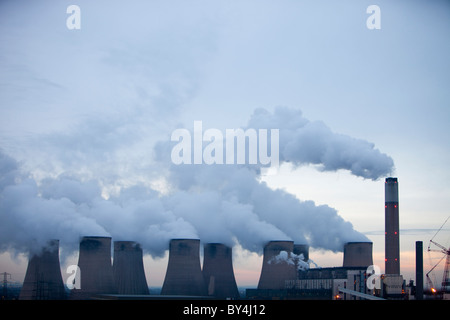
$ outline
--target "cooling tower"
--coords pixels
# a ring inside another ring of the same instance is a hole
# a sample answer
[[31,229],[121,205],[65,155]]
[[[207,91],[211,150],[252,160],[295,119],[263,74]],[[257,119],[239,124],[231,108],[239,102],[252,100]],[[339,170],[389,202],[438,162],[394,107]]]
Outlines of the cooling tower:
[[262,269],[258,285],[258,289],[285,289],[285,280],[294,280],[297,278],[295,265],[293,261],[288,259],[282,259],[287,257],[287,254],[293,253],[294,245],[292,241],[270,241],[264,248],[264,253]]
[[161,295],[177,295],[198,296],[202,296],[206,295],[206,289],[201,269],[200,263],[199,250],[200,240],[196,239],[172,239],[170,242],[169,253],[169,257],[167,269],[161,293]]
[[399,213],[398,182],[397,178],[386,178],[385,185],[385,274],[400,274],[400,259],[399,236]]
[[208,295],[218,298],[239,298],[239,294],[234,274],[232,262],[232,248],[219,243],[209,243],[204,246],[204,251],[203,274]]
[[113,278],[113,271],[111,263],[111,237],[99,237],[91,236],[89,237],[83,237],[80,242],[78,266],[80,269],[80,289],[73,289],[71,292],[71,299],[88,299],[96,294],[113,294],[117,293]]
[[139,295],[145,295],[149,294],[143,263],[143,254],[142,249],[139,244],[133,241],[114,241],[114,252],[113,273],[115,284],[118,294]]
[[59,256],[59,240],[51,240],[47,247],[43,248],[41,252],[31,255],[24,280],[23,286],[20,292],[19,299],[22,300],[59,300],[66,299],[65,290],[61,274]]
[[373,246],[373,242],[349,242],[344,245],[344,250],[343,267],[367,267],[373,264],[372,252]]
[[294,244],[294,246],[293,253],[297,255],[303,254],[304,260],[306,263],[309,259],[309,246],[305,244]]

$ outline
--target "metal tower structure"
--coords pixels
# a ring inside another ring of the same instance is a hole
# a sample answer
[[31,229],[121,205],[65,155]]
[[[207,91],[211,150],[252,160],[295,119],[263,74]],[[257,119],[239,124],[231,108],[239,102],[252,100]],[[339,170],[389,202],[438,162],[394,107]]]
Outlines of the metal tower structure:
[[[433,240],[436,236],[442,229],[445,224],[450,219],[450,215],[437,231],[430,241],[428,248],[428,252],[439,252],[444,254],[440,260],[431,269],[426,275],[428,284],[433,294],[437,291],[430,278],[429,275],[441,262],[445,257],[445,263],[443,276],[442,280],[440,293],[444,293],[449,294],[450,292],[450,246],[449,249]],[[437,247],[440,249],[432,249],[432,245]]]

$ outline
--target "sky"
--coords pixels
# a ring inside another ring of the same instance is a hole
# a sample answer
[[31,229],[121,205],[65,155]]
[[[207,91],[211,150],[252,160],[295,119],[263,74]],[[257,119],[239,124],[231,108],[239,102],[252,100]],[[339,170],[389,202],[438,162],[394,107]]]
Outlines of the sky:
[[[63,253],[63,266],[77,262],[76,246],[80,235],[108,235],[119,240],[134,238],[143,244],[148,284],[161,286],[167,262],[167,241],[172,237],[198,237],[205,241],[218,240],[234,245],[234,265],[238,286],[256,286],[261,268],[261,250],[263,241],[278,237],[311,244],[310,258],[322,267],[342,265],[342,243],[353,240],[368,240],[374,242],[374,262],[384,271],[384,177],[399,177],[401,270],[406,280],[414,279],[414,241],[424,241],[424,248],[450,214],[449,160],[450,80],[450,4],[446,1],[203,1],[43,1],[7,0],[0,2],[0,219],[0,272],[10,272],[18,282],[23,280],[30,243],[42,243],[49,236],[59,237]],[[280,130],[280,166],[274,174],[262,175],[258,166],[194,165],[175,166],[170,160],[171,134],[177,127],[191,130],[196,119],[205,129],[276,128]],[[67,6],[74,4],[80,7],[80,29],[67,28]],[[366,21],[372,15],[365,10],[374,3],[380,7],[380,29],[368,29]],[[448,247],[450,226],[446,225],[434,240]],[[437,253],[424,257],[427,271],[440,257]]]

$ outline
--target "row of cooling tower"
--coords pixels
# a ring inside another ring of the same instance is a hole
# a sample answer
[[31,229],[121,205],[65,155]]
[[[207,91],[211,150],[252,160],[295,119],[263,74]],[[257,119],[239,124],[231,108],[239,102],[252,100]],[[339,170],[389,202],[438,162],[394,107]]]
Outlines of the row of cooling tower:
[[[80,242],[78,266],[80,271],[79,277],[75,277],[75,284],[69,295],[68,299],[88,299],[97,294],[149,295],[143,264],[143,251],[138,243],[130,241],[114,241],[114,261],[111,264],[111,237],[83,237]],[[232,262],[232,248],[219,243],[209,243],[204,245],[203,270],[200,264],[200,239],[172,239],[170,243],[168,264],[161,295],[202,296],[209,296],[217,298],[239,298]],[[59,255],[59,240],[53,240],[41,253],[30,258],[19,299],[42,299],[57,300],[66,298],[65,290],[60,270]],[[288,259],[276,259],[277,257],[288,258],[282,254],[292,253],[298,257],[301,256],[306,263],[309,258],[309,246],[295,244],[291,241],[270,241],[264,248],[264,256],[258,289],[283,289],[287,280],[297,279],[297,265]],[[372,242],[350,242],[344,246],[344,267],[357,267],[372,265]]]

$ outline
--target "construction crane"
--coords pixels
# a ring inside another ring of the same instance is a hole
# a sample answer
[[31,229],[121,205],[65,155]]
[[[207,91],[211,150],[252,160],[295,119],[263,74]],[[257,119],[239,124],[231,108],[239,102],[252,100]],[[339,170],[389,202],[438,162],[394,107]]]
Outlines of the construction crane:
[[[445,257],[446,259],[444,268],[444,272],[441,285],[441,293],[450,293],[450,279],[449,275],[450,271],[450,247],[447,248],[433,240],[449,219],[450,215],[443,224],[437,231],[430,241],[428,247],[428,252],[439,252],[445,254],[441,258],[430,270],[426,275],[427,283],[430,289],[433,294],[437,293],[437,290],[429,276],[429,275],[441,262]],[[440,249],[432,249],[431,246],[434,245]]]

